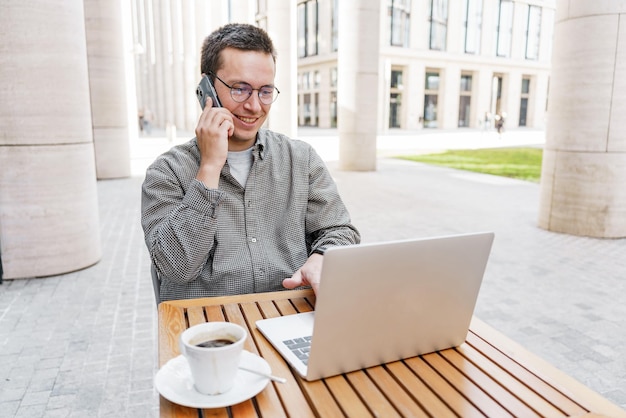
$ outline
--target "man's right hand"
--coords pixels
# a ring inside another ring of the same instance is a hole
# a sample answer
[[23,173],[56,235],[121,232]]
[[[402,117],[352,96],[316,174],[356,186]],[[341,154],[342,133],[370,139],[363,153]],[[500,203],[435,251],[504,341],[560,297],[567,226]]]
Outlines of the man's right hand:
[[220,172],[226,162],[228,150],[228,138],[233,135],[234,129],[233,116],[227,109],[220,107],[212,107],[212,100],[208,97],[204,109],[200,117],[195,131],[197,140],[198,147],[200,151],[201,160],[196,179],[200,180],[206,187],[216,189],[218,188]]

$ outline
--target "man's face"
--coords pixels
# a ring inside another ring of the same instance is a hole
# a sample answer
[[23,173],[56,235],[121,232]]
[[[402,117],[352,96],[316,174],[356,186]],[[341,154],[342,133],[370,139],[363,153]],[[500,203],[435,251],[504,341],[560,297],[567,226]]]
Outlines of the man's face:
[[[238,102],[233,99],[229,88],[223,83],[216,79],[214,85],[222,105],[234,115],[234,135],[229,139],[230,143],[229,150],[234,151],[246,149],[254,143],[258,131],[265,121],[272,104],[263,104],[259,99],[258,90],[254,90],[250,97],[242,102]],[[232,48],[226,48],[221,53],[221,61],[224,65],[215,73],[219,78],[232,87],[235,83],[247,83],[255,89],[265,86],[274,86],[275,66],[272,55],[254,51],[244,51]]]

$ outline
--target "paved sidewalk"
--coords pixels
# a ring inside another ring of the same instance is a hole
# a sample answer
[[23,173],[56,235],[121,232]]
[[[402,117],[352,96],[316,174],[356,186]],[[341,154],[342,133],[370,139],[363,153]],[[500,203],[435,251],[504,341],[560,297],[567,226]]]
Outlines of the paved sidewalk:
[[[486,230],[495,231],[496,237],[475,315],[545,359],[626,409],[626,355],[626,240],[601,240],[554,233],[537,228],[539,185],[530,183],[385,158],[399,152],[424,152],[442,149],[492,146],[541,145],[544,133],[535,131],[508,131],[501,138],[492,132],[466,131],[460,133],[394,132],[379,137],[380,158],[376,172],[352,172],[337,170],[337,132],[308,130],[300,130],[301,138],[311,142],[327,161],[357,227],[361,230],[365,242]],[[8,281],[0,286],[0,417],[154,417],[158,415],[158,396],[151,383],[156,370],[156,312],[149,271],[149,261],[140,224],[140,187],[145,166],[160,152],[173,144],[160,137],[141,138],[131,143],[133,178],[98,182],[103,253],[101,262],[87,269],[55,277]],[[189,139],[182,134],[178,142]]]

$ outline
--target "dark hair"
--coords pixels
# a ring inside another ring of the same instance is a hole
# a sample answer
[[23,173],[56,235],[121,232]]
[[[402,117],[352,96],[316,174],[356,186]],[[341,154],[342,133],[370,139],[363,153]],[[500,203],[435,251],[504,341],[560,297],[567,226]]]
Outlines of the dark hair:
[[221,51],[227,48],[233,48],[241,50],[263,52],[270,54],[275,62],[277,54],[271,39],[265,30],[251,24],[232,23],[223,26],[213,32],[204,40],[201,51],[201,73],[207,74],[215,73],[221,68],[222,64]]

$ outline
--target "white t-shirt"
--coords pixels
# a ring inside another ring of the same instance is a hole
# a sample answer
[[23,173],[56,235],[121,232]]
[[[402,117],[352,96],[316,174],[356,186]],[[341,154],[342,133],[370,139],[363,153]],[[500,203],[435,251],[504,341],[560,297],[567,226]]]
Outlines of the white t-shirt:
[[246,150],[235,152],[228,152],[228,156],[227,159],[230,170],[231,175],[239,182],[239,184],[245,187],[249,173],[253,160],[253,147]]

